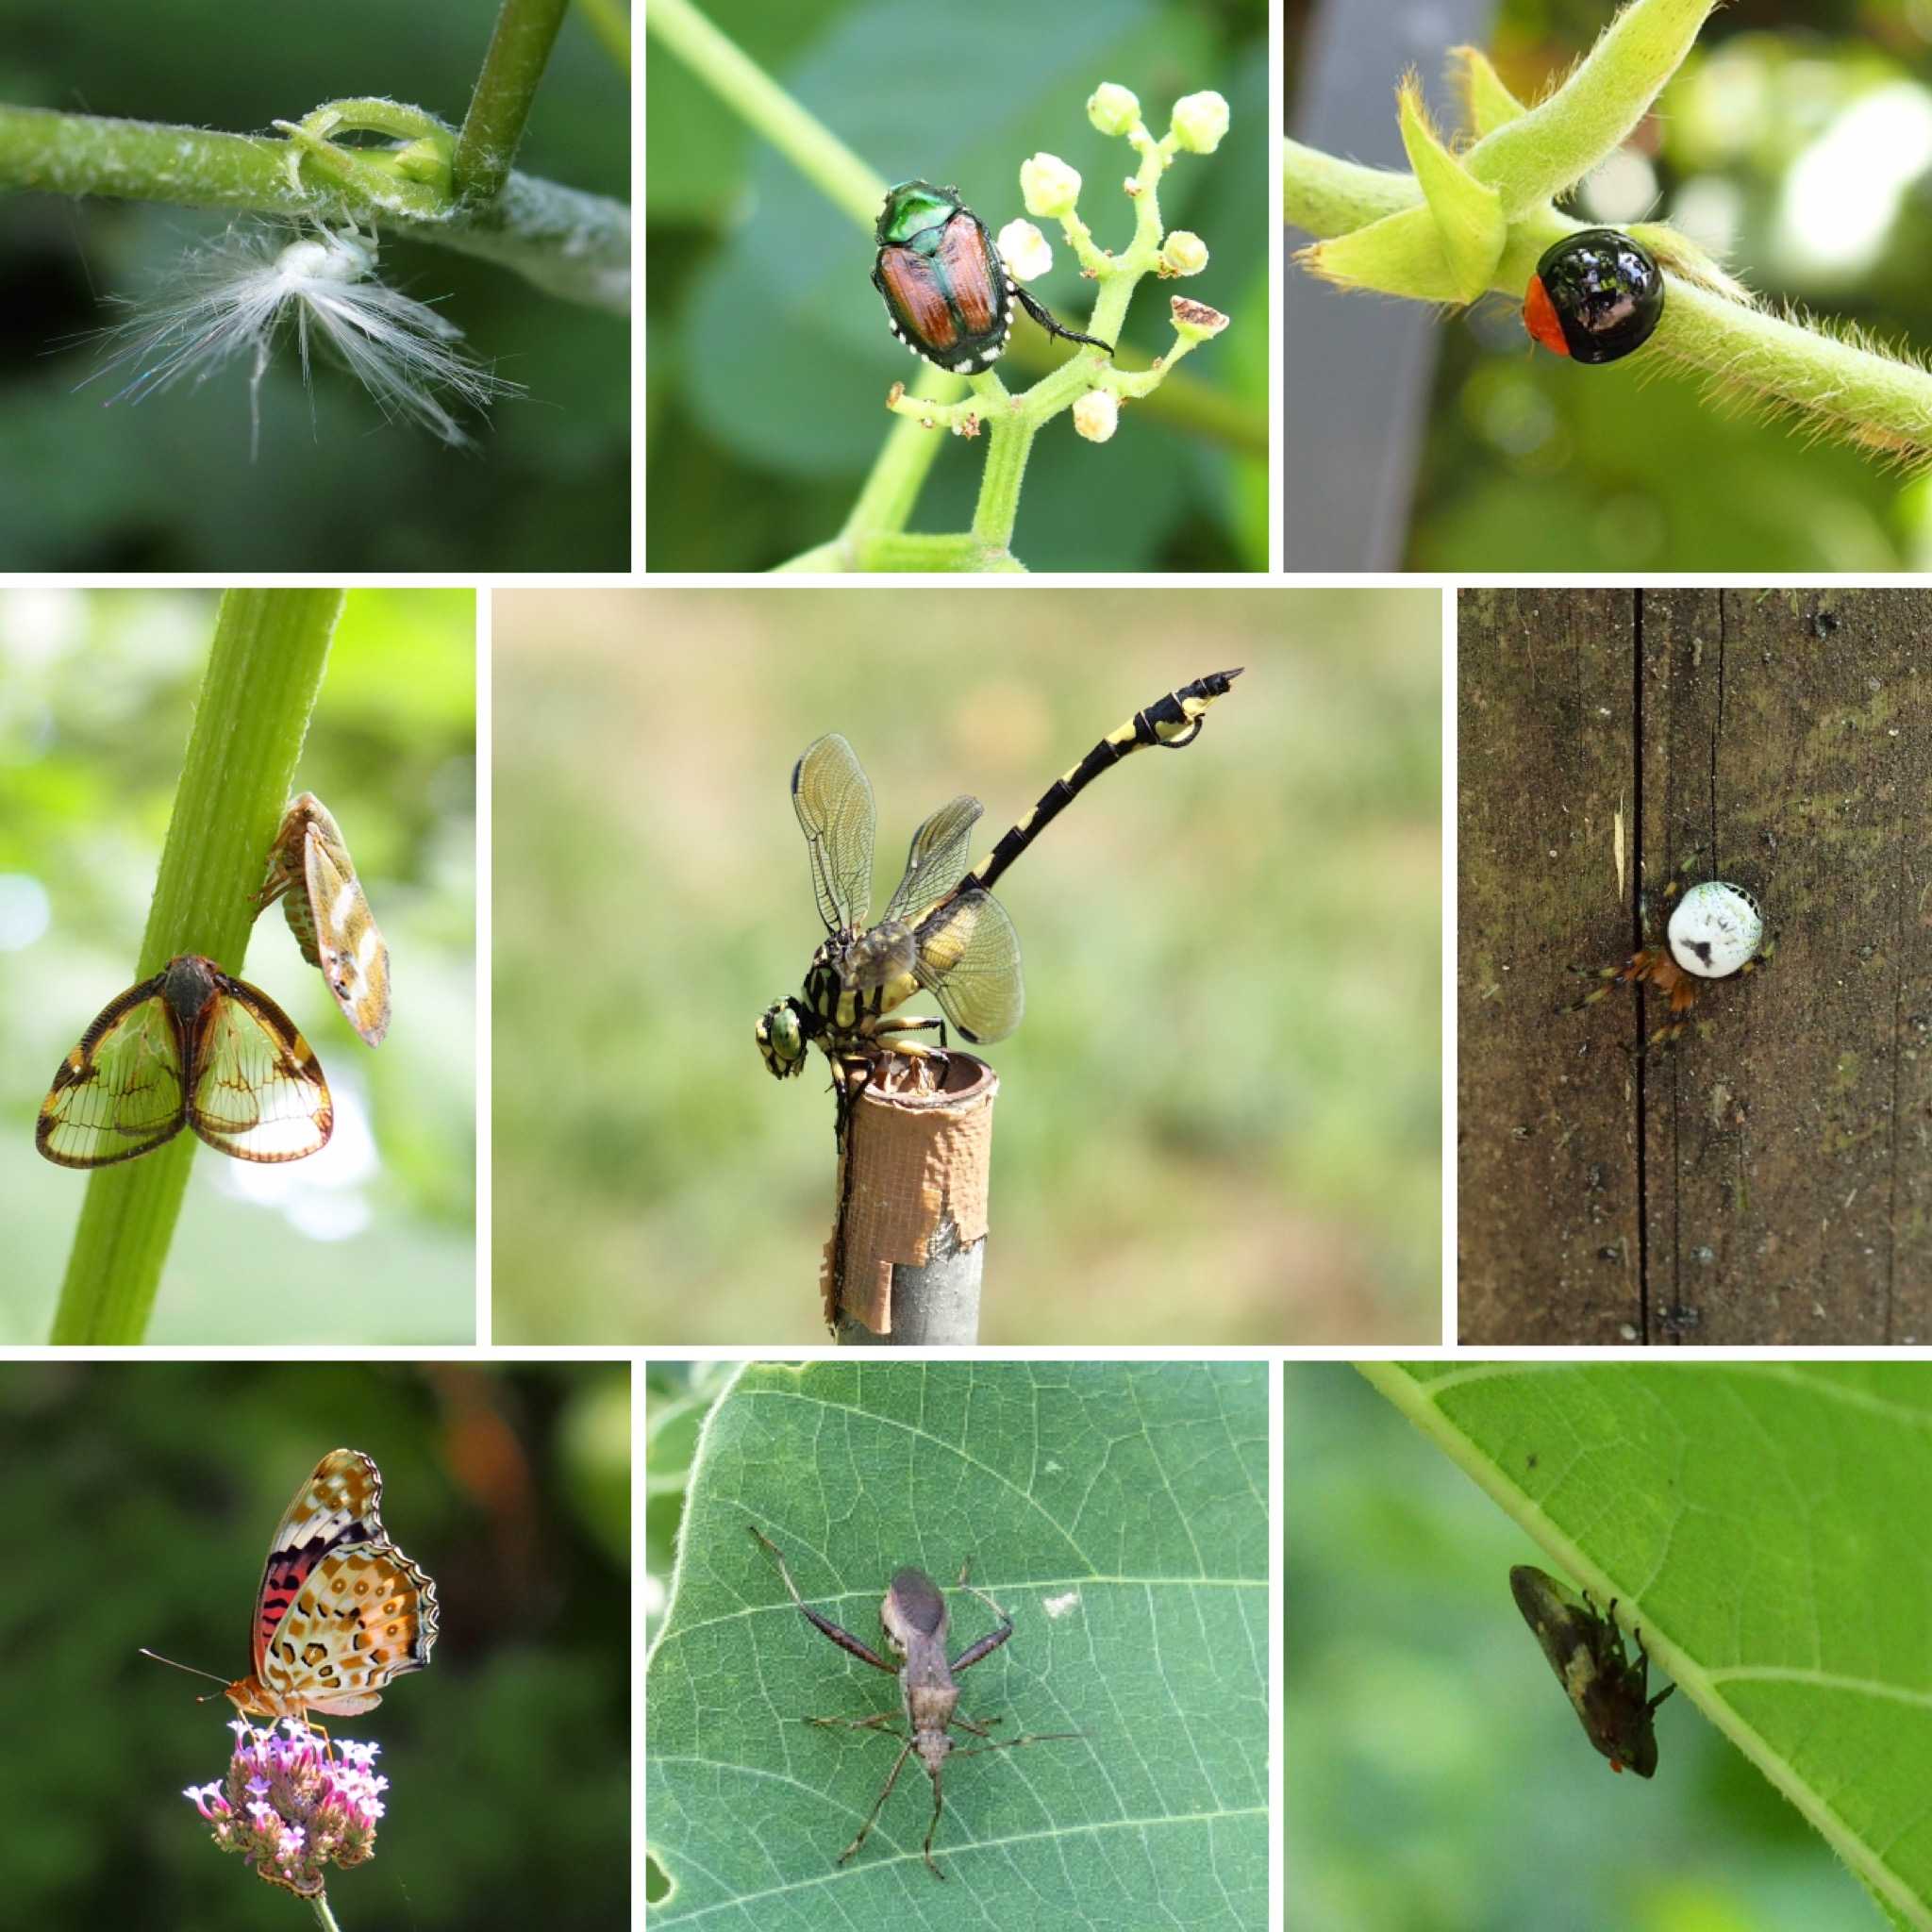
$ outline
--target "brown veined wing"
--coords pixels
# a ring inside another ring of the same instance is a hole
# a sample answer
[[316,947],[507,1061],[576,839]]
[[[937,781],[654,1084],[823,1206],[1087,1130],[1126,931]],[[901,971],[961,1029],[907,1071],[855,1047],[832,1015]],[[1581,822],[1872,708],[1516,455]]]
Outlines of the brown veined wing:
[[817,739],[795,764],[791,783],[794,808],[808,846],[815,897],[828,933],[866,924],[869,917],[876,814],[871,785],[846,740],[835,732]]
[[40,1111],[36,1146],[48,1159],[69,1167],[92,1168],[134,1158],[171,1140],[186,1123],[181,1049],[174,1017],[162,991],[165,973],[128,989],[101,1012],[62,1063]]
[[928,817],[913,835],[906,867],[884,914],[887,921],[904,918],[914,921],[957,886],[966,874],[970,837],[984,809],[978,799],[961,793]]
[[304,1039],[282,1009],[259,991],[225,975],[194,1023],[194,1073],[188,1099],[189,1123],[206,1142],[235,1158],[268,1163],[298,1159],[321,1150],[332,1134],[332,1103],[319,1065]]
[[917,977],[932,992],[947,1018],[969,1042],[983,1043],[1001,1040],[1017,1027],[1024,1014],[1024,991],[1018,939],[1008,916],[995,896],[971,885],[941,903],[917,926]]

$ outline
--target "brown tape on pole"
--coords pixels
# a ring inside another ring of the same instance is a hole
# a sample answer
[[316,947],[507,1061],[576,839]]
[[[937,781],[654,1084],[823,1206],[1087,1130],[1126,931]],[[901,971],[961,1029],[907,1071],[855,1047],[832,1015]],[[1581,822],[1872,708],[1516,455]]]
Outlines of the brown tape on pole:
[[852,1108],[839,1172],[839,1210],[821,1270],[827,1323],[841,1344],[973,1344],[977,1339],[981,1274],[986,1235],[993,1104],[999,1084],[992,1069],[970,1054],[928,1055],[926,1064],[944,1058],[943,1077],[935,1088],[920,1081],[919,1062],[890,1054]]

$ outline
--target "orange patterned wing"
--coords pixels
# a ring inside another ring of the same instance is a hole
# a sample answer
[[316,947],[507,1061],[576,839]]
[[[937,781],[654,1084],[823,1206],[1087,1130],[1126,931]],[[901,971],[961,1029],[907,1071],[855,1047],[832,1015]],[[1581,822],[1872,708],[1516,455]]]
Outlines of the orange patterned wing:
[[336,822],[315,794],[304,792],[290,804],[270,850],[267,875],[255,900],[262,908],[281,898],[288,923],[307,961],[321,970],[341,1011],[370,1046],[379,1045],[387,1031],[391,1010],[388,951]]
[[389,1541],[378,1514],[382,1481],[375,1461],[360,1452],[338,1448],[323,1459],[291,1502],[272,1542],[259,1591],[252,1637],[255,1675],[226,1687],[239,1710],[275,1716],[360,1714],[377,1706],[380,1692],[394,1676],[426,1667],[439,1625],[435,1587],[426,1574]]

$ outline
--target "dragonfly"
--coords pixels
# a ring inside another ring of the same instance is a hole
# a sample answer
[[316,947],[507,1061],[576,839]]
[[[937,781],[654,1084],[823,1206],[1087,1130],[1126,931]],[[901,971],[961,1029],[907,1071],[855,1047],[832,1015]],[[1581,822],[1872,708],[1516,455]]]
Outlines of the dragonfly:
[[[891,1054],[917,1057],[930,1050],[903,1036],[936,1029],[943,1051],[947,1024],[974,1045],[999,1041],[1018,1027],[1024,1008],[1020,948],[1010,918],[991,889],[1076,795],[1121,760],[1143,748],[1185,748],[1199,736],[1206,712],[1245,667],[1206,675],[1154,701],[1111,732],[1054,783],[977,864],[967,867],[970,841],[984,808],[978,799],[961,793],[929,816],[913,835],[905,870],[877,924],[870,921],[876,810],[870,782],[846,739],[836,733],[819,737],[796,762],[790,781],[793,806],[808,844],[815,898],[827,936],[813,955],[801,991],[768,1007],[757,1024],[756,1038],[768,1070],[779,1079],[799,1074],[815,1044],[827,1056],[841,1097],[840,1134],[852,1092],[869,1083]],[[945,1018],[907,1014],[900,1009],[920,991],[931,994]]]

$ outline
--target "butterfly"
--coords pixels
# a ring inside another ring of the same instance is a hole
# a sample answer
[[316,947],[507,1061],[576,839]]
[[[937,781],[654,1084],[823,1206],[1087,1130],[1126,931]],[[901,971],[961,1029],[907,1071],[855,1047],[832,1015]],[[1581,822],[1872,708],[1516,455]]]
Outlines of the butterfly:
[[280,899],[290,926],[306,959],[320,970],[346,1018],[372,1048],[384,1040],[391,1014],[388,952],[334,818],[313,794],[306,791],[290,803],[270,849],[266,878],[254,899],[261,910]]
[[61,1063],[41,1108],[35,1140],[40,1154],[64,1167],[95,1168],[137,1158],[171,1141],[186,1125],[222,1153],[251,1161],[280,1162],[305,1158],[325,1146],[333,1126],[332,1102],[319,1063],[287,1014],[262,991],[227,974],[209,958],[187,954],[172,959],[161,972],[125,991],[101,1012]]
[[310,1711],[332,1716],[356,1716],[378,1706],[381,1690],[396,1676],[426,1667],[439,1625],[435,1585],[423,1570],[390,1541],[379,1516],[381,1479],[375,1461],[361,1452],[338,1448],[325,1457],[293,1497],[272,1541],[257,1601],[252,1635],[253,1673],[224,1689],[239,1714],[303,1718]]

